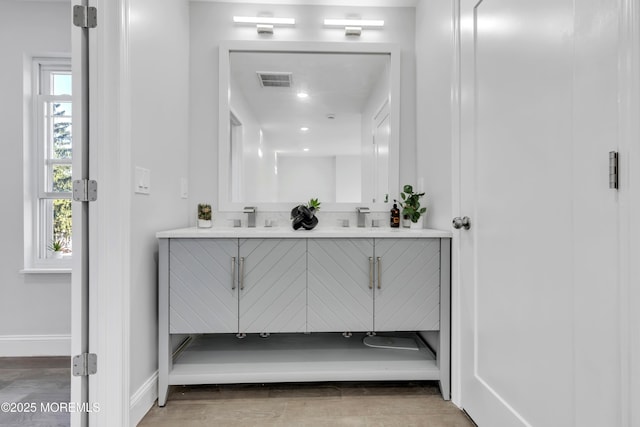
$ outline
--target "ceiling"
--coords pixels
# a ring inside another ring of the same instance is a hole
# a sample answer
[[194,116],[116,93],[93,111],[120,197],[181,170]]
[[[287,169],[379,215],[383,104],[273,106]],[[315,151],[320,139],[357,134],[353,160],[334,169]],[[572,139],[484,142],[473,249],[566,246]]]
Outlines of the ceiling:
[[[235,97],[242,95],[260,124],[270,148],[283,154],[302,153],[309,155],[359,155],[361,151],[361,113],[372,91],[381,81],[388,86],[387,67],[390,55],[380,54],[272,52],[243,52],[230,53],[231,77],[239,88],[238,93],[231,92],[232,109]],[[292,72],[292,88],[262,87],[256,72]],[[303,99],[297,96],[299,92],[307,93],[308,97]],[[304,132],[301,127],[308,127]]]
[[[331,6],[346,6],[351,7],[355,6],[362,7],[415,7],[420,0],[233,0],[233,3],[269,4],[300,5]],[[228,3],[232,0],[189,0],[192,1],[201,1],[219,3]]]

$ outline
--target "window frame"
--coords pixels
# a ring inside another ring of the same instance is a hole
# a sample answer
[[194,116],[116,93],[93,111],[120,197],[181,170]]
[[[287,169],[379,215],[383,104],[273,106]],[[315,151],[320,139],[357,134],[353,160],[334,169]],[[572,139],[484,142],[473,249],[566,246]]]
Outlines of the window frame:
[[[52,103],[69,103],[73,110],[72,95],[52,95],[51,81],[54,73],[71,74],[71,58],[66,56],[56,56],[54,57],[35,57],[31,59],[30,80],[31,78],[30,96],[24,96],[31,104],[29,111],[30,130],[25,138],[25,176],[25,271],[36,270],[70,271],[72,264],[72,254],[66,254],[60,259],[51,258],[47,246],[51,243],[49,239],[53,234],[53,219],[50,214],[55,199],[72,200],[72,191],[53,191],[53,168],[57,165],[72,167],[73,147],[70,158],[57,159],[52,155],[53,131],[54,121],[51,108]],[[68,118],[71,123],[71,138],[73,142],[72,114],[66,114],[61,117]]]

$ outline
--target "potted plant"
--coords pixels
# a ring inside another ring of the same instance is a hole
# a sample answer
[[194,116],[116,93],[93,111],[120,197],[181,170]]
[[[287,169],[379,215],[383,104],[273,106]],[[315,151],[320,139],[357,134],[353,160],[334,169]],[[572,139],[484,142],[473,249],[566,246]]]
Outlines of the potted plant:
[[404,185],[403,190],[401,193],[402,202],[399,203],[402,208],[403,219],[408,220],[410,228],[423,228],[422,220],[423,216],[427,209],[425,207],[421,207],[420,198],[426,194],[424,193],[414,193],[412,185]]
[[46,247],[51,251],[52,255],[52,258],[56,259],[60,259],[62,258],[64,249],[66,249],[66,243],[63,239],[57,238],[56,238]]
[[198,228],[211,228],[212,224],[212,209],[210,204],[200,203],[202,204],[198,204]]
[[292,227],[296,230],[303,228],[306,230],[312,230],[318,223],[318,219],[315,215],[320,209],[321,202],[317,199],[312,199],[305,205],[299,205],[293,208],[291,212]]

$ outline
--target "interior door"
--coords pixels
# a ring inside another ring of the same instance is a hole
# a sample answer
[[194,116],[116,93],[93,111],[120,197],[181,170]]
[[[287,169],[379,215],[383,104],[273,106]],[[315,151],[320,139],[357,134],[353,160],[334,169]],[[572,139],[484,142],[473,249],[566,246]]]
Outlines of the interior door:
[[373,202],[383,202],[388,199],[389,191],[389,159],[390,127],[390,119],[389,104],[387,100],[382,106],[374,118],[373,140],[374,154],[374,177],[373,181],[375,186]]
[[[616,208],[615,191],[609,190],[607,154],[616,145],[616,10],[601,2],[574,2],[570,0],[545,0],[515,3],[509,0],[462,0],[460,4],[461,77],[460,214],[470,217],[470,229],[459,229],[461,394],[461,404],[480,427],[618,425],[619,368],[617,331]],[[602,338],[594,350],[594,339]]]
[[[73,237],[73,258],[71,291],[71,357],[89,352],[89,224],[90,204],[85,202],[72,202]],[[71,30],[72,50],[73,112],[73,180],[89,179],[89,33],[89,29],[77,27],[72,24]],[[71,395],[70,402],[85,404],[89,402],[89,386],[90,376],[71,376]],[[86,426],[89,422],[87,411],[75,411],[70,414],[71,426]],[[87,0],[76,4],[87,4]],[[70,13],[74,13],[70,4]]]

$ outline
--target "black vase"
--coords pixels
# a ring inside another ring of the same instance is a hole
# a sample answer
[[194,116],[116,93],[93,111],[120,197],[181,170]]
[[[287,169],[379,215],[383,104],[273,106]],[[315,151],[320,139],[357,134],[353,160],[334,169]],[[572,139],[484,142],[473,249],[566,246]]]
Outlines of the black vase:
[[314,228],[318,224],[318,220],[315,216],[315,209],[302,205],[298,205],[292,209],[291,214],[292,226],[295,231],[301,228],[306,230],[310,230]]

